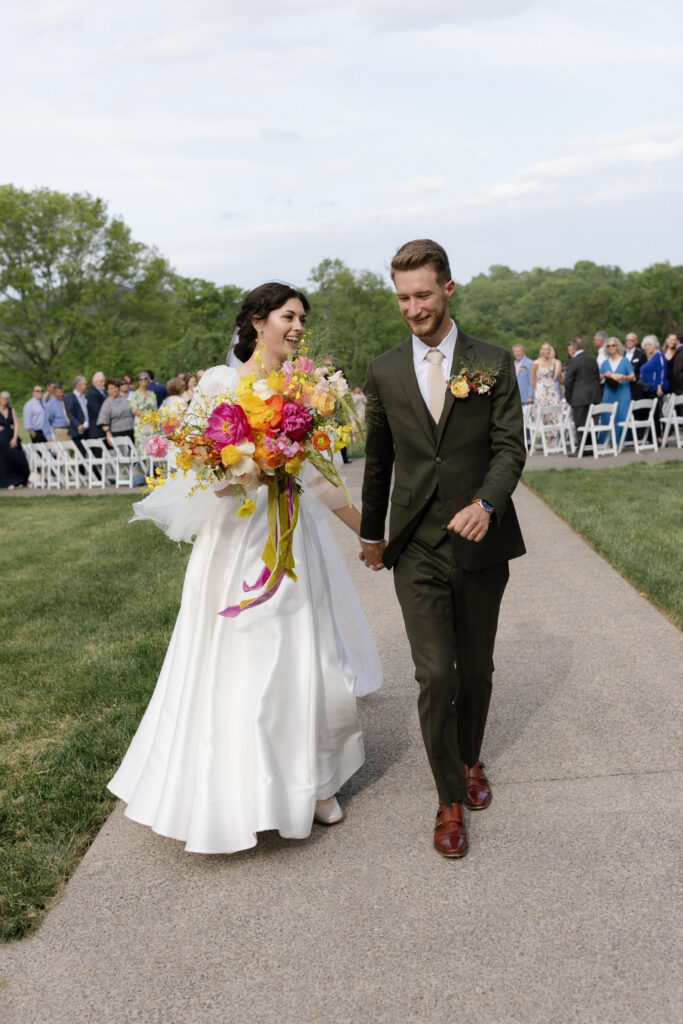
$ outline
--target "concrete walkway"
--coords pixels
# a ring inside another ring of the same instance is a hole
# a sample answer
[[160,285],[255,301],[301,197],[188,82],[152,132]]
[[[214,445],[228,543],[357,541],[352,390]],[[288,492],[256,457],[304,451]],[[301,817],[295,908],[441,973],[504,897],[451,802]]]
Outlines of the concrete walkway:
[[[676,979],[678,940],[674,881],[681,841],[676,725],[683,646],[680,633],[532,494],[521,487],[516,499],[530,554],[514,562],[500,626],[494,694],[484,753],[494,788],[494,802],[487,811],[470,815],[470,852],[463,861],[445,862],[431,848],[436,801],[419,733],[411,662],[389,573],[371,574],[356,559],[355,543],[340,527],[337,531],[377,638],[385,670],[385,688],[361,703],[368,762],[340,794],[347,820],[331,830],[316,825],[309,840],[290,843],[269,832],[255,850],[230,857],[196,856],[124,818],[120,806],[111,816],[39,933],[28,941],[0,949],[0,1020],[17,1024],[137,1021],[149,1024],[273,1024],[373,1022],[436,1024],[673,1024],[682,993]],[[355,461],[348,476],[357,490],[363,464]]]

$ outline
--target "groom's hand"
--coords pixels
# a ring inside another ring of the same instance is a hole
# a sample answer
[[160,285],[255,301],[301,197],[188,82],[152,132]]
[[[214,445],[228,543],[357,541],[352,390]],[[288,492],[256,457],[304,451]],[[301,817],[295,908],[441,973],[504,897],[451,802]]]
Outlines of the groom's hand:
[[478,504],[471,504],[458,512],[448,524],[447,528],[465,539],[477,542],[482,540],[488,531],[491,515]]
[[361,551],[358,558],[374,571],[378,571],[384,568],[382,557],[383,552],[386,547],[386,541],[375,543],[371,543],[361,540]]

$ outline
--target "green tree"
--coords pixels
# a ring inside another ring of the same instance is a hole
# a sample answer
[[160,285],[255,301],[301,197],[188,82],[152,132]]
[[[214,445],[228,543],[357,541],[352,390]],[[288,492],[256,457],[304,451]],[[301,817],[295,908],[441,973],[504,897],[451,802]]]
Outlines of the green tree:
[[156,252],[133,240],[129,229],[120,218],[109,218],[105,202],[85,194],[68,195],[46,189],[27,191],[8,185],[0,187],[0,362],[44,376],[60,377],[85,366],[91,355],[116,346],[119,359],[130,360],[144,338],[157,337],[170,312],[172,296],[170,268]]

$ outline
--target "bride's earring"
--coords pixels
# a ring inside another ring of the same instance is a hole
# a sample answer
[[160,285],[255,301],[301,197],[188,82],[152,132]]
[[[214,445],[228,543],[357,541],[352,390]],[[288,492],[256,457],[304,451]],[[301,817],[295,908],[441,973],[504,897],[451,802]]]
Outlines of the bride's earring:
[[258,365],[262,366],[263,338],[263,328],[256,328],[257,338],[255,352],[255,359]]

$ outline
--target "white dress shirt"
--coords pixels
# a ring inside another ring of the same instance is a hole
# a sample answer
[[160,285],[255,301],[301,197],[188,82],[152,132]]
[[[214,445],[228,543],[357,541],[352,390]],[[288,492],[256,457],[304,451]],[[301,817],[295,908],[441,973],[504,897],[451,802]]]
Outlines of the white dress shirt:
[[429,346],[412,334],[413,358],[415,371],[419,388],[426,405],[430,409],[429,380],[430,364],[426,358],[429,353],[438,349],[444,356],[440,365],[445,381],[450,378],[457,336],[457,327],[451,319],[451,329],[446,337],[435,347]]

